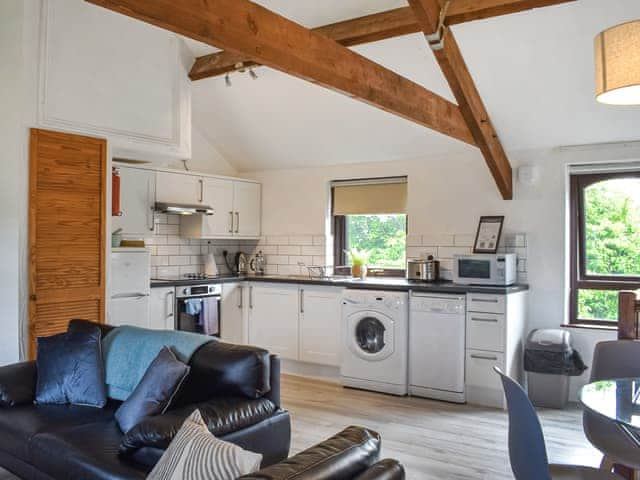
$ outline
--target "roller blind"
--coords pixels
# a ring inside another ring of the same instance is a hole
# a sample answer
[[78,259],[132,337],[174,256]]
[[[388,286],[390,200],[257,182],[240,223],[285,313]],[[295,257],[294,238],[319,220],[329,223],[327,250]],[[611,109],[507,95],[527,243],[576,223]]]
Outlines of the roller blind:
[[406,177],[401,178],[351,181],[332,182],[333,194],[333,215],[366,215],[389,214],[407,214],[407,184]]

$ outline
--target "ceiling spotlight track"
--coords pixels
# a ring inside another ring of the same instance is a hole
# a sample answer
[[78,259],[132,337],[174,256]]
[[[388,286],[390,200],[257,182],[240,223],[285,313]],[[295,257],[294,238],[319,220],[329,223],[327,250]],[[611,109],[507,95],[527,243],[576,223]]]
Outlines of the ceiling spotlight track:
[[227,87],[232,87],[233,85],[230,75],[233,73],[244,73],[248,72],[248,73],[252,80],[256,80],[259,78],[258,76],[252,67],[246,68],[243,63],[236,64],[236,69],[231,72],[227,73],[224,78],[225,78],[225,83]]

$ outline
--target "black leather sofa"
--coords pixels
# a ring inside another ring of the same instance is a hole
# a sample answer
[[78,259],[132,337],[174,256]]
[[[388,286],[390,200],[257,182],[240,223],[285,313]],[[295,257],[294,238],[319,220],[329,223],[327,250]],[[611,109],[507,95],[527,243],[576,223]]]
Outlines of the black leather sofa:
[[37,372],[35,362],[25,362],[0,368],[0,466],[26,480],[84,480],[143,479],[159,459],[186,417],[198,407],[212,434],[263,455],[263,470],[246,478],[257,479],[293,479],[338,480],[356,478],[360,480],[398,480],[404,478],[404,472],[397,462],[386,461],[376,464],[380,450],[380,436],[368,430],[352,427],[326,442],[288,460],[291,431],[289,413],[280,406],[280,362],[278,358],[259,348],[212,342],[200,348],[190,360],[191,371],[171,410],[162,415],[146,420],[124,435],[115,422],[114,415],[119,403],[111,400],[104,409],[66,405],[34,405]]

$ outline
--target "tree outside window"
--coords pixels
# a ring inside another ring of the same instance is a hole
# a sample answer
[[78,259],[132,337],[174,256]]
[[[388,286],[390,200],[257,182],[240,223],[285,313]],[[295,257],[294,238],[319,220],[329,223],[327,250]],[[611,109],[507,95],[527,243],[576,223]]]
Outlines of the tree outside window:
[[369,263],[370,268],[398,269],[403,271],[406,267],[406,215],[346,215],[345,244],[347,250],[353,248],[370,252]]
[[640,174],[616,173],[603,174],[575,175],[571,177],[572,191],[572,224],[571,321],[577,323],[610,323],[618,321],[618,294],[620,290],[640,288]]

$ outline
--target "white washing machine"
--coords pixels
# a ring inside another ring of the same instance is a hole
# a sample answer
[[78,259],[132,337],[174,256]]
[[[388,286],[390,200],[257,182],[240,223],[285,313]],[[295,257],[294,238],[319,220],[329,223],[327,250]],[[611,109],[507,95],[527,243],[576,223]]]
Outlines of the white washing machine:
[[399,395],[406,395],[408,390],[408,294],[404,292],[373,291],[363,290],[346,290],[343,296],[342,309],[344,343],[341,370],[341,382],[345,386]]

